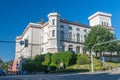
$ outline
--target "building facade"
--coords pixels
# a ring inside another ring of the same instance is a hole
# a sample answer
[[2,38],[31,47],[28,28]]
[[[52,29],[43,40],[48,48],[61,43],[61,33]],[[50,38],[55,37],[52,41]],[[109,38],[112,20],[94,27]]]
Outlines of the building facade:
[[60,18],[60,16],[57,12],[53,12],[48,14],[48,21],[46,22],[42,21],[37,23],[29,23],[24,31],[21,36],[17,36],[16,38],[16,42],[25,41],[25,40],[28,41],[29,44],[28,47],[23,46],[25,45],[21,45],[18,43],[16,43],[16,47],[15,60],[19,59],[20,57],[27,58],[32,57],[38,54],[38,55],[47,53],[48,52],[54,53],[55,52],[60,52],[72,50],[73,51],[76,53],[84,53],[83,49],[84,45],[83,45],[85,38],[89,32],[91,28],[92,27],[96,25],[101,25],[105,27],[111,31],[113,34],[114,32],[114,30],[111,23],[111,17],[112,15],[108,13],[98,12],[94,14],[88,18],[90,23],[90,26],[84,25],[77,22],[71,22],[64,19]]

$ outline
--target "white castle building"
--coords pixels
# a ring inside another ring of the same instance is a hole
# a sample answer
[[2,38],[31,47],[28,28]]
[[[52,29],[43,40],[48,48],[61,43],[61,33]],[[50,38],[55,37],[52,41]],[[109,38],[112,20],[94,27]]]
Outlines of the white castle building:
[[94,14],[88,18],[89,20],[90,26],[84,25],[77,22],[71,22],[64,19],[60,18],[60,16],[57,12],[53,12],[48,14],[48,21],[46,22],[42,21],[37,23],[29,23],[24,31],[21,36],[17,36],[16,38],[16,42],[18,42],[26,40],[29,42],[29,46],[27,47],[23,46],[25,45],[21,45],[18,43],[16,43],[16,48],[15,59],[19,59],[21,56],[25,58],[32,57],[38,54],[38,55],[47,53],[48,52],[54,53],[55,52],[59,52],[72,50],[76,53],[83,53],[83,49],[84,45],[83,45],[85,38],[89,32],[92,26],[98,25],[102,25],[108,29],[112,32],[114,33],[114,30],[111,23],[111,17],[112,15],[108,13],[98,12]]

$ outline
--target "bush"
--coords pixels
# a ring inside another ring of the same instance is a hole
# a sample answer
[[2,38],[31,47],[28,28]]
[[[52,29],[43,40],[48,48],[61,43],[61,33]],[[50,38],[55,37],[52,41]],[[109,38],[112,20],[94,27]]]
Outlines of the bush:
[[90,62],[90,61],[87,55],[78,55],[77,58],[77,63],[78,65],[89,64]]
[[22,70],[27,70],[29,72],[38,72],[45,71],[47,67],[48,66],[43,65],[39,62],[31,62],[27,63],[24,63],[22,66]]
[[57,62],[59,55],[58,53],[54,53],[51,57],[51,64],[53,64],[57,66]]
[[67,72],[65,73],[74,72],[89,72],[91,70],[87,69],[64,69],[66,70],[62,70],[56,71],[60,73],[64,73]]
[[44,60],[44,56],[46,55],[36,55],[33,60],[35,62],[43,62]]
[[43,64],[47,66],[51,63],[51,59],[52,53],[49,53],[45,54],[45,55]]
[[52,64],[56,64],[56,66],[61,67],[59,66],[62,61],[65,65],[66,68],[68,66],[76,63],[76,55],[70,52],[66,51],[67,52],[62,52],[54,53],[51,57],[51,62]]
[[98,71],[102,71],[100,70],[104,71],[109,69],[106,67],[95,67],[95,69],[93,70]]
[[52,71],[56,71],[56,66],[54,65],[50,65],[51,72]]

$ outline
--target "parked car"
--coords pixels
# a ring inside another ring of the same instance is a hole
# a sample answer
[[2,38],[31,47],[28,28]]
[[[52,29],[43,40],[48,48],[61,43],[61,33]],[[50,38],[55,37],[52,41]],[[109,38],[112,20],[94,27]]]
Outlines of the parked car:
[[0,70],[0,76],[5,76],[6,75],[6,71],[4,70]]

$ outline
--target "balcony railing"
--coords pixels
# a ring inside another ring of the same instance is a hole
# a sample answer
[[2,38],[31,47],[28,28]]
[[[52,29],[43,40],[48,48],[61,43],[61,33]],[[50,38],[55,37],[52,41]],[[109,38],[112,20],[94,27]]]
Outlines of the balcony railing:
[[75,39],[64,38],[60,38],[60,41],[68,42],[73,43],[83,44],[83,42],[75,40]]

